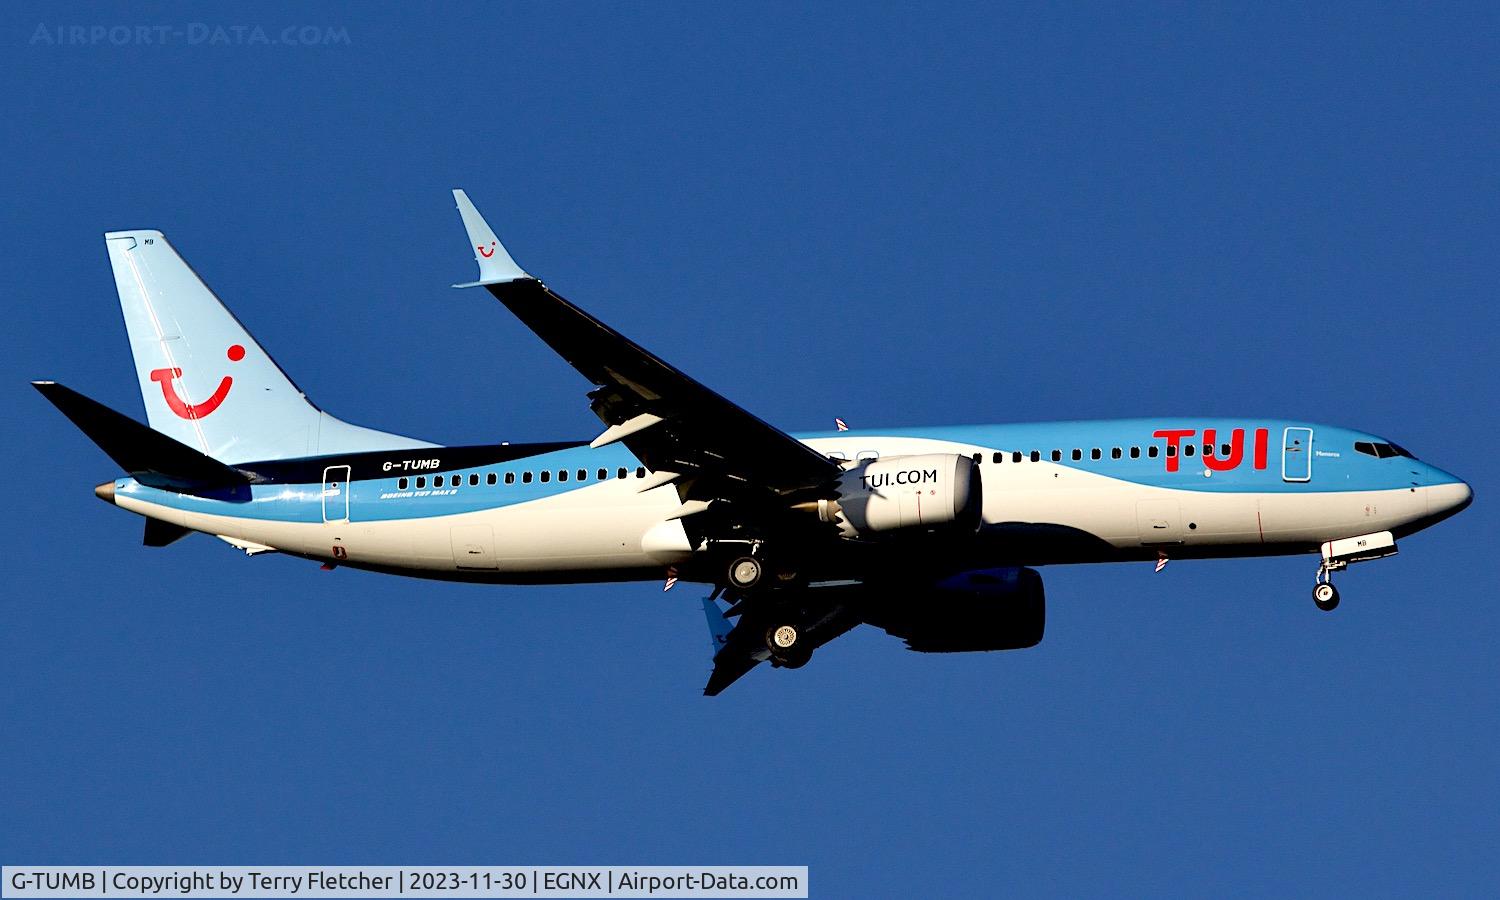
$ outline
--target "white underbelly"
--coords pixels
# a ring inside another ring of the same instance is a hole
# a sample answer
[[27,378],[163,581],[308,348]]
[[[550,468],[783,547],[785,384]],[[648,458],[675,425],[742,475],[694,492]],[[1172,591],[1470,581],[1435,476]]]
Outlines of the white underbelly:
[[673,488],[663,488],[639,494],[612,483],[518,504],[451,515],[372,521],[290,522],[189,512],[122,496],[118,504],[135,512],[196,530],[275,550],[357,564],[436,572],[468,570],[525,573],[662,567],[686,557],[688,548],[680,524],[661,525],[664,519],[680,506]]

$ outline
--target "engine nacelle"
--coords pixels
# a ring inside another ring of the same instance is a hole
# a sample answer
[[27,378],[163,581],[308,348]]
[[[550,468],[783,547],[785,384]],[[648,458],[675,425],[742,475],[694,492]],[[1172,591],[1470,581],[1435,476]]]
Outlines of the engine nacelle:
[[926,454],[891,457],[864,462],[845,472],[839,480],[839,498],[819,502],[819,514],[824,521],[837,524],[845,538],[864,538],[907,529],[977,531],[982,515],[982,484],[978,465],[970,457],[952,454]]
[[1025,567],[966,572],[938,583],[924,594],[906,595],[892,594],[880,597],[862,618],[890,634],[905,639],[909,649],[921,652],[950,652],[1025,649],[1041,642],[1045,626],[1045,594],[1040,574]]

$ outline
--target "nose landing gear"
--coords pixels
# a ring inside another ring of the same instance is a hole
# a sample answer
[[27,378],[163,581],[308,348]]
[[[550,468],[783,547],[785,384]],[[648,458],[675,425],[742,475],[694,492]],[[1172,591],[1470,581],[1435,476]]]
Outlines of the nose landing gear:
[[1340,599],[1339,592],[1332,582],[1332,573],[1339,569],[1345,568],[1347,564],[1336,560],[1324,559],[1320,564],[1315,580],[1315,584],[1312,592],[1314,603],[1319,609],[1326,612],[1331,611],[1339,605]]
[[1352,563],[1376,560],[1394,555],[1398,552],[1392,532],[1384,531],[1324,542],[1320,547],[1322,557],[1313,588],[1313,600],[1320,610],[1331,611],[1339,605],[1340,595],[1332,582],[1332,573],[1346,568]]

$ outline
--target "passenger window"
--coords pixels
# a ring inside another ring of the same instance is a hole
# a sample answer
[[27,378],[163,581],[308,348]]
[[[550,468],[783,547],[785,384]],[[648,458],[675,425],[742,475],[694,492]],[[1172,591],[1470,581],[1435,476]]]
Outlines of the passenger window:
[[646,475],[646,469],[643,467],[638,467],[635,474],[637,478],[644,478]]
[[1117,460],[1122,458],[1122,449],[1119,447],[1114,447],[1111,451],[1111,458]]
[[1220,456],[1227,459],[1231,456],[1232,448],[1230,444],[1222,444],[1220,447]]
[[433,478],[433,484],[435,488],[440,488],[444,486],[445,482],[445,476],[440,475]]
[[409,482],[408,478],[403,477],[398,480],[398,489],[403,491],[408,489]]
[[974,453],[972,456],[972,459],[975,464],[979,464],[982,463],[982,454],[978,453]]
[[1091,449],[1091,460],[1098,460],[1102,459],[1102,453],[1101,449],[1096,447]]
[[1214,445],[1210,444],[1203,444],[1203,456],[1208,457],[1214,456],[1215,450]]
[[426,486],[426,480],[425,476],[418,476],[416,479],[416,489],[424,489]]
[[504,478],[505,484],[510,485],[514,484],[516,479],[514,472],[506,472]]
[[1141,454],[1140,453],[1140,448],[1137,446],[1132,446],[1129,451],[1131,459],[1139,459]]
[[471,474],[469,477],[469,482],[470,486],[477,486],[479,483],[479,478],[478,474]]
[[1062,450],[1054,449],[1051,454],[1051,458],[1053,462],[1058,462],[1062,460]]
[[627,470],[624,466],[617,469],[617,478],[622,479],[627,478]]
[[564,469],[565,470],[559,470],[558,475],[558,482],[567,482],[569,477],[568,470]]
[[1030,454],[1030,460],[1033,462],[1039,462],[1041,456],[1040,451],[1036,450],[1032,450]]
[[1166,448],[1166,456],[1169,458],[1175,458],[1178,454],[1178,450],[1177,446],[1168,444]]
[[550,482],[551,474],[550,470],[542,470],[539,474],[539,481],[542,483],[546,483]]
[[530,484],[533,479],[533,474],[529,471],[525,471],[522,475],[522,484]]
[[608,479],[608,470],[605,468],[599,468],[597,471],[597,480],[603,481]]
[[1147,448],[1147,457],[1154,459],[1159,456],[1159,449],[1156,445],[1152,445]]
[[1183,447],[1184,456],[1191,457],[1195,455],[1195,445],[1191,444],[1188,444]]
[[1012,462],[1018,463],[1022,461],[1023,455],[1021,451],[1014,451],[1012,455]]
[[992,456],[992,462],[996,464],[1002,463],[1004,459],[1004,453],[1000,451],[995,451]]
[[582,482],[587,480],[587,470],[581,468],[576,471],[576,481]]
[[1082,450],[1078,448],[1073,448],[1071,456],[1073,461],[1081,461],[1083,456]]
[[497,473],[491,472],[486,475],[486,482],[488,486],[493,486],[497,484]]

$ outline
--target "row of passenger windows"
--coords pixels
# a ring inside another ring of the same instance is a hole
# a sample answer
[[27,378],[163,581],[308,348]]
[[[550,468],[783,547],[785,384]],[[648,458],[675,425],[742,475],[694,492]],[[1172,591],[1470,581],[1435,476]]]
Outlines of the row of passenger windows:
[[[1412,457],[1409,452],[1397,445],[1377,442],[1355,442],[1355,450],[1363,454],[1385,458],[1396,456]],[[534,478],[541,483],[550,483],[555,476],[556,482],[588,482],[590,473],[589,469],[579,468],[575,470],[561,469],[556,471],[542,470]],[[1010,460],[1015,463],[1026,461],[1041,462],[1044,451],[1032,450],[1028,453],[995,451],[990,462],[997,464]],[[1108,448],[1109,457],[1114,460],[1143,458],[1143,450],[1138,446]],[[463,484],[464,476],[456,474],[451,476],[437,475],[431,478],[432,488],[458,487]],[[645,478],[647,469],[620,467],[615,471],[615,478]],[[1162,447],[1150,444],[1144,450],[1145,458],[1156,459],[1161,455]],[[1106,450],[1096,446],[1088,451],[1090,460],[1103,460]],[[1196,444],[1183,444],[1180,450],[1185,457],[1193,457],[1198,451]],[[1218,447],[1219,456],[1226,459],[1232,455],[1232,446],[1226,442]],[[532,484],[534,479],[533,471],[524,471],[519,473],[520,484]],[[595,480],[604,481],[610,478],[610,469],[599,468],[594,472]],[[415,489],[425,489],[428,485],[428,476],[415,476]],[[1085,450],[1074,447],[1070,452],[1071,461],[1082,461]],[[1062,462],[1064,450],[1054,449],[1048,454],[1052,462]],[[467,475],[468,486],[480,486],[481,478],[477,472]],[[518,473],[506,471],[503,482],[508,485],[517,483]],[[484,483],[492,486],[498,483],[497,473],[489,472],[484,477]],[[1202,444],[1203,456],[1215,456],[1215,447],[1211,444]],[[412,479],[403,477],[398,480],[398,490],[408,490]],[[1167,458],[1177,457],[1178,446],[1168,445],[1165,449]],[[983,463],[983,455],[977,453],[972,456],[976,463]],[[833,459],[844,460],[843,454],[829,454]],[[876,458],[875,453],[871,452],[860,457]]]
[[[1162,454],[1162,446],[1150,445],[1143,450],[1140,446],[1104,448],[1093,447],[1087,451],[1091,460],[1102,460],[1107,451],[1110,459],[1119,460],[1124,458],[1139,459],[1143,456],[1154,460]],[[1021,451],[1004,452],[998,451],[993,453],[991,462],[998,464],[1009,460],[1017,463],[1025,461],[1041,462],[1045,451],[1031,450],[1028,454]],[[1198,451],[1198,444],[1186,444],[1181,447],[1182,455],[1193,458]],[[1065,450],[1054,449],[1048,454],[1052,462],[1063,462]],[[1080,461],[1084,459],[1085,449],[1073,448],[1070,452],[1071,461]],[[1232,445],[1225,443],[1218,448],[1219,456],[1227,459],[1232,453]],[[1203,456],[1215,456],[1215,446],[1210,444],[1202,444]],[[1178,456],[1178,446],[1168,445],[1165,449],[1166,456],[1170,458]],[[974,462],[983,462],[983,454],[973,454]]]
[[[503,480],[508,485],[516,483],[531,484],[535,480],[541,483],[574,481],[582,483],[590,480],[590,469],[579,468],[575,470],[562,469],[555,471],[543,470],[535,474],[530,471],[504,473]],[[1031,450],[1028,454],[1021,451],[1004,452],[995,451],[990,462],[998,464],[1010,460],[1017,463],[1027,460],[1038,463],[1043,457],[1043,450]],[[1143,455],[1141,446],[1108,448],[1110,459],[1140,459]],[[431,488],[461,487],[464,475],[455,474],[450,476],[438,475],[431,477]],[[646,477],[646,468],[619,467],[614,474],[617,479]],[[1144,448],[1144,456],[1153,460],[1161,455],[1162,447],[1151,445]],[[607,481],[611,474],[608,468],[599,468],[593,473],[596,481]],[[1088,451],[1091,460],[1103,460],[1106,450],[1095,447]],[[427,489],[428,476],[414,476],[415,489]],[[1193,458],[1199,445],[1187,444],[1182,446],[1183,455]],[[413,478],[400,477],[397,486],[399,490],[408,490],[412,485]],[[496,472],[484,474],[484,483],[492,486],[500,482]],[[467,475],[468,486],[479,486],[482,478],[477,472]],[[1052,462],[1061,462],[1064,456],[1064,450],[1054,449],[1049,454]],[[1219,447],[1220,456],[1227,458],[1232,454],[1232,446],[1226,443]],[[1082,461],[1085,450],[1072,448],[1071,456],[1072,461]],[[1215,447],[1205,443],[1202,447],[1203,456],[1213,456]],[[1166,457],[1177,457],[1177,447],[1166,446]],[[1374,445],[1390,456],[1393,445]],[[973,454],[975,463],[983,463],[983,454]],[[843,459],[842,454],[829,454],[832,458]],[[1356,449],[1369,453],[1357,443]],[[868,458],[876,458],[872,451]],[[1401,450],[1400,455],[1410,455]]]
[[[510,485],[515,483],[530,484],[535,480],[541,483],[574,481],[582,483],[590,480],[590,470],[583,468],[574,470],[562,469],[555,471],[543,470],[535,474],[531,471],[503,473],[504,484]],[[464,483],[464,476],[459,474],[449,476],[437,475],[431,477],[431,488],[442,488],[446,486],[459,487]],[[643,466],[632,470],[626,467],[619,467],[615,472],[615,477],[620,480],[630,477],[645,478],[646,470]],[[484,484],[492,486],[499,484],[500,478],[494,471],[484,474]],[[600,468],[593,473],[597,482],[610,479],[610,469]],[[428,476],[414,476],[415,489],[427,489],[429,481]],[[412,486],[413,478],[400,477],[397,484],[398,490],[407,490]],[[477,473],[467,475],[468,486],[480,486],[482,477]]]

